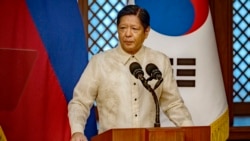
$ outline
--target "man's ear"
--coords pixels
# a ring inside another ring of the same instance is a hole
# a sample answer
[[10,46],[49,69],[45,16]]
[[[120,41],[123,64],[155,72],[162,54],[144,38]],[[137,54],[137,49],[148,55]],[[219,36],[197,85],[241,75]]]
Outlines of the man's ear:
[[148,26],[145,30],[145,40],[148,36],[150,31],[150,26]]

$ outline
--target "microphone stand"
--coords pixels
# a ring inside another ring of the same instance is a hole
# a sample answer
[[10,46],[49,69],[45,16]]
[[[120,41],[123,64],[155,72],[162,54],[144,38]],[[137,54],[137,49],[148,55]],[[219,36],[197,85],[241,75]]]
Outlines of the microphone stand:
[[145,88],[150,92],[151,92],[152,95],[155,103],[156,109],[156,113],[154,127],[160,127],[160,113],[159,102],[156,94],[154,90],[155,89],[150,88],[152,87],[146,82],[148,81],[144,81],[144,83],[142,80],[142,82]]
[[149,90],[151,93],[153,97],[156,107],[156,114],[154,127],[160,127],[160,113],[159,102],[156,94],[154,90],[150,87],[152,89]]

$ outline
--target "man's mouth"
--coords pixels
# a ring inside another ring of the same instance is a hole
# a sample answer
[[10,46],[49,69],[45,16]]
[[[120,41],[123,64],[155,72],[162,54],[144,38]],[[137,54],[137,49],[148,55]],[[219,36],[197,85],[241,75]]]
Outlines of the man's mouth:
[[134,42],[132,41],[123,41],[127,44],[130,44]]

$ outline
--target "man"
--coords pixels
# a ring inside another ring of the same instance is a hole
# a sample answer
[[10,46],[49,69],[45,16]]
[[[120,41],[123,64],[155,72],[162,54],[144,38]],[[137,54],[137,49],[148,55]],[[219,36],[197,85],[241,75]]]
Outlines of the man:
[[[144,46],[143,43],[148,36],[150,29],[150,18],[148,13],[146,10],[135,5],[127,5],[118,13],[117,20],[118,35],[120,44],[114,49],[96,55],[91,59],[74,90],[74,95],[68,106],[69,108],[69,117],[72,135],[72,141],[88,141],[83,133],[83,132],[90,109],[95,101],[97,105],[99,118],[99,133],[101,133],[112,128],[154,127],[156,111],[154,100],[150,91],[145,88],[139,79],[138,79],[132,75],[129,68],[131,63],[136,62],[144,68],[150,63],[152,63],[156,65],[162,73],[163,81],[161,85],[155,90],[158,99],[162,110],[176,126],[192,126],[193,124],[190,114],[183,101],[180,95],[174,77],[173,79],[172,70],[168,57],[164,54]],[[158,80],[151,80],[148,85],[154,85]]]

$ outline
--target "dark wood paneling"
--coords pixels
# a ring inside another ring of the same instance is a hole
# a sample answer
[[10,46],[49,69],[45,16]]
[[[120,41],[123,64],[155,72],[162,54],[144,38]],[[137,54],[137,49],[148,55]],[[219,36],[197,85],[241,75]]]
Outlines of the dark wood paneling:
[[250,103],[234,103],[233,108],[234,114],[235,116],[240,115],[240,116],[245,115],[250,115]]
[[232,5],[233,1],[231,0],[224,0],[220,1],[216,0],[209,0],[210,4],[210,7],[215,31],[216,39],[218,50],[220,61],[223,77],[225,89],[227,95],[227,99],[229,106],[230,121],[230,125],[233,125],[233,113],[232,109],[233,105],[233,95],[232,97],[233,91],[233,65],[232,59],[233,55],[232,42]]
[[250,127],[231,127],[230,130],[230,136],[228,140],[226,141],[249,141],[250,139],[250,133],[249,135],[250,131]]

